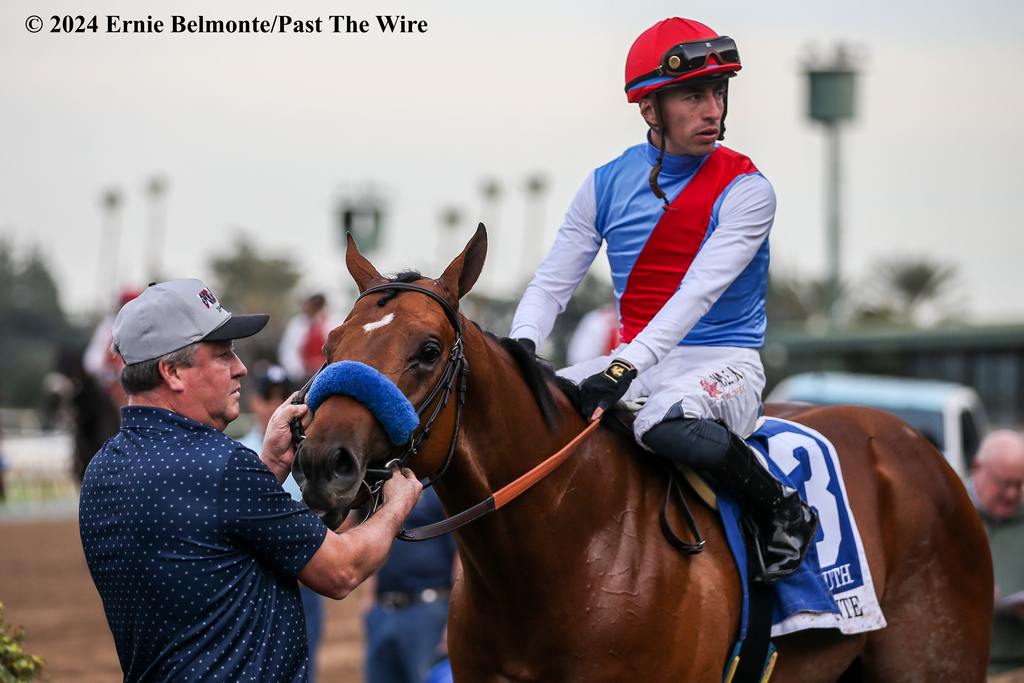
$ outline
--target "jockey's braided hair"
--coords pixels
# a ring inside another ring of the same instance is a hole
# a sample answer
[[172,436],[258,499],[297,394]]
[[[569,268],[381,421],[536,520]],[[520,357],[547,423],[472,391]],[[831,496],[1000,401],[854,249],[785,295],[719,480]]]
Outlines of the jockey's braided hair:
[[663,210],[667,210],[670,205],[665,193],[658,183],[658,177],[661,171],[663,163],[665,151],[667,134],[667,126],[663,116],[661,90],[654,92],[655,98],[655,109],[657,125],[652,127],[660,135],[659,154],[657,160],[651,171],[648,179],[650,187],[655,196],[663,201]]

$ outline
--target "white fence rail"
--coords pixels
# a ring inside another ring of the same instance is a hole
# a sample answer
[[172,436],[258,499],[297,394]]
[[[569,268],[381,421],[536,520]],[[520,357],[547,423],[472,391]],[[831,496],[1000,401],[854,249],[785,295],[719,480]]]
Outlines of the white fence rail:
[[77,507],[77,486],[72,477],[73,437],[68,431],[41,432],[26,421],[11,429],[11,422],[5,421],[5,430],[0,441],[0,456],[3,460],[3,483],[4,495],[0,502],[0,519],[12,519],[45,516],[65,516],[74,513]]
[[73,437],[69,432],[56,431],[5,437],[0,442],[0,452],[4,456],[8,476],[16,476],[22,473],[29,473],[43,476],[60,474],[68,476],[73,450]]

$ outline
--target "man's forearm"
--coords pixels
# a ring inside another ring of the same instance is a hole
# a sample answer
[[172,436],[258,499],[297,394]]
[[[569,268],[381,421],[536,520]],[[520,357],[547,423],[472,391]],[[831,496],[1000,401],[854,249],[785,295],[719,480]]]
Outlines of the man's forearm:
[[399,532],[406,515],[398,505],[385,505],[360,525],[338,536],[346,546],[345,552],[350,564],[351,579],[355,585],[360,584],[379,569],[387,559],[392,543]]
[[385,505],[362,524],[340,534],[328,533],[320,547],[299,574],[301,580],[316,591],[335,599],[342,599],[379,568],[385,561],[404,520],[413,509],[422,487],[410,470],[402,470],[400,474],[396,468],[391,479],[384,484]]

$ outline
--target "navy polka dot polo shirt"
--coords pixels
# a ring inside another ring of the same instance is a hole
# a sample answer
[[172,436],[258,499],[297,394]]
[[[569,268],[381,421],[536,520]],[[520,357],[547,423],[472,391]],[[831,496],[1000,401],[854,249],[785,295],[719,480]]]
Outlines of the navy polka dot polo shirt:
[[82,487],[79,516],[83,548],[115,641],[125,681],[306,681],[307,645],[300,595],[295,577],[319,548],[329,530],[304,504],[292,500],[255,453],[212,428],[161,408],[133,406],[122,408],[121,430],[102,447],[88,467]]

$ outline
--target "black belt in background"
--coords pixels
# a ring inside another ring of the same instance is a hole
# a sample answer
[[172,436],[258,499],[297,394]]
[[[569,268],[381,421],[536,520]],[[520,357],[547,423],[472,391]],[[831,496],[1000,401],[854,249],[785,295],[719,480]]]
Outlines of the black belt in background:
[[428,588],[415,593],[393,592],[383,592],[377,596],[378,603],[384,607],[394,609],[402,609],[418,603],[432,603],[448,599],[451,593],[450,589],[440,589]]

